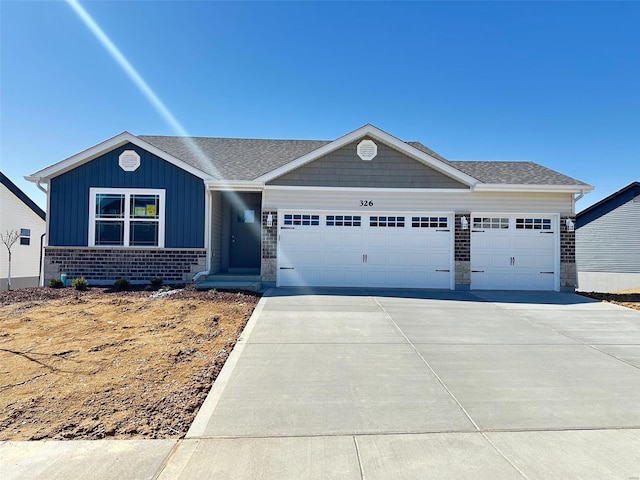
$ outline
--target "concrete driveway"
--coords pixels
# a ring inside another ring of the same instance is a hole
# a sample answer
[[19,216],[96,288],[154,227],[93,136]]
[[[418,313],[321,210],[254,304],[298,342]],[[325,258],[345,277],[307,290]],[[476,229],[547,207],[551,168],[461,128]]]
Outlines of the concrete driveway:
[[328,479],[557,478],[640,478],[640,312],[592,301],[573,294],[504,292],[426,292],[275,289],[266,294],[187,436],[177,447],[160,478],[201,479],[213,477],[241,479]]
[[184,440],[64,442],[0,442],[0,471],[9,478],[77,478],[118,479],[125,478],[194,480],[216,478],[240,480],[275,479],[365,480],[475,478],[498,479],[640,479],[640,312],[593,301],[573,294],[504,292],[479,292],[273,289],[264,296]]

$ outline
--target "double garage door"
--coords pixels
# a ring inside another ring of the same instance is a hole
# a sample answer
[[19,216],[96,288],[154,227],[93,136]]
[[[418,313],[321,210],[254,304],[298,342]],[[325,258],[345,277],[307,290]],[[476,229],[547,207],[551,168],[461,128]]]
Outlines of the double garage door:
[[421,213],[389,213],[280,211],[279,216],[278,269],[278,286],[313,286],[425,288],[452,288],[453,215],[447,214]]
[[[400,212],[390,213],[279,211],[278,265],[278,286],[392,287],[397,288],[454,288],[454,215],[450,213],[414,213]],[[556,217],[550,216],[473,214],[469,220],[471,247],[471,289],[552,290],[556,289],[558,229]]]

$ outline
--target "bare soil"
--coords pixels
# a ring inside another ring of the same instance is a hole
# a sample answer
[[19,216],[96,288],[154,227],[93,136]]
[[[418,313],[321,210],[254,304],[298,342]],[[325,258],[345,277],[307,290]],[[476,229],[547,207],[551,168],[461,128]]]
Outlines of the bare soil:
[[93,288],[81,293],[71,288],[55,289],[46,287],[0,292],[0,440],[135,438],[180,438],[184,436],[255,307],[260,296],[248,293],[202,292],[188,289],[160,298],[153,298],[148,291],[115,292],[109,289]]
[[577,292],[581,295],[591,298],[623,306],[629,308],[640,310],[640,289],[630,289],[612,293],[584,292]]

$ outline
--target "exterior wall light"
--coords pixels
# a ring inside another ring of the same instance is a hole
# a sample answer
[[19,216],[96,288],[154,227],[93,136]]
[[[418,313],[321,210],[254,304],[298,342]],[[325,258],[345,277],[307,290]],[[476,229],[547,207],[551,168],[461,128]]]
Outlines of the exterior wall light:
[[268,227],[272,227],[273,223],[273,215],[270,213],[269,213],[266,218],[266,226]]
[[575,229],[575,225],[573,221],[569,218],[568,217],[565,221],[565,224],[568,232],[573,232]]
[[463,215],[460,219],[461,226],[462,230],[467,230],[468,228],[468,219],[464,216]]

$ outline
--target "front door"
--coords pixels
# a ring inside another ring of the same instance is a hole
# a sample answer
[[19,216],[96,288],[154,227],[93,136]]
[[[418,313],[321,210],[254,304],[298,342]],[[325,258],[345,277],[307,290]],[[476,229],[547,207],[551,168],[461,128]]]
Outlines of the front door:
[[260,269],[260,246],[261,216],[260,204],[247,204],[240,206],[232,205],[230,215],[230,247],[229,268]]

